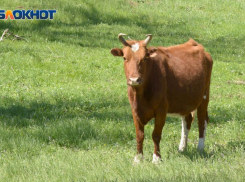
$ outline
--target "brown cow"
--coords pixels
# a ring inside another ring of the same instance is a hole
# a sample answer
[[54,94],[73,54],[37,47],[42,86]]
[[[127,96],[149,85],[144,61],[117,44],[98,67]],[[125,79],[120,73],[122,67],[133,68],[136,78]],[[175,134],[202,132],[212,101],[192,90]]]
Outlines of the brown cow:
[[160,161],[160,151],[159,142],[160,144],[162,130],[165,123],[166,116],[179,116],[182,120],[182,133],[179,148],[181,152],[186,148],[188,135],[194,115],[194,112],[197,108],[197,112],[199,131],[199,138],[198,149],[203,151],[204,147],[205,133],[208,121],[209,121],[207,109],[209,100],[210,82],[213,61],[209,53],[205,52],[204,47],[191,39],[187,42],[183,44],[175,46],[167,47],[147,48],[147,44],[151,41],[152,35],[148,34],[146,39],[141,41],[131,40],[126,41],[122,36],[126,34],[118,34],[119,39],[124,45],[123,49],[115,48],[110,51],[115,56],[120,56],[124,58],[124,66],[128,87],[128,96],[131,107],[136,131],[137,149],[137,154],[133,161],[137,163],[143,159],[144,126],[153,118],[155,118],[155,126],[152,135],[154,146],[153,162],[156,163]]

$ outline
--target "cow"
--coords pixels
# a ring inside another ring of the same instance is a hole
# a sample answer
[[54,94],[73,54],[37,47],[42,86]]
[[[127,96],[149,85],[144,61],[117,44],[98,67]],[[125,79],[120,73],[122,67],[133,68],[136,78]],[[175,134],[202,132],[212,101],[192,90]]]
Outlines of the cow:
[[161,139],[162,130],[165,124],[165,120],[167,116],[176,116],[181,118],[182,122],[182,131],[179,149],[180,153],[184,151],[187,145],[188,134],[194,119],[194,113],[197,112],[199,132],[199,140],[197,148],[200,152],[204,150],[205,135],[209,119],[207,110],[209,101],[210,85],[213,61],[209,53],[205,51],[203,46],[192,39],[183,44],[167,47],[147,47],[152,38],[151,34],[147,35],[146,39],[138,41],[134,40],[126,40],[122,37],[126,35],[121,33],[117,36],[123,45],[123,48],[112,48],[111,55],[123,57],[124,61],[124,67],[128,88],[128,97],[131,107],[136,133],[137,149],[137,153],[134,159],[134,163],[138,163],[143,160],[143,152],[144,126],[153,118],[155,119],[152,137],[154,144],[153,163],[158,163],[161,161],[160,148],[159,144]]

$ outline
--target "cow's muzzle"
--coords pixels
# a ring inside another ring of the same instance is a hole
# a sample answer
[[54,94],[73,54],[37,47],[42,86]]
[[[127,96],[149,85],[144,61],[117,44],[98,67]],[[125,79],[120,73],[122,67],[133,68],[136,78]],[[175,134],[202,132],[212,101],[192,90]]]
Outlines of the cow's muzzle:
[[129,78],[128,81],[128,85],[131,86],[135,87],[140,85],[142,83],[142,79],[139,77],[135,77],[137,78]]

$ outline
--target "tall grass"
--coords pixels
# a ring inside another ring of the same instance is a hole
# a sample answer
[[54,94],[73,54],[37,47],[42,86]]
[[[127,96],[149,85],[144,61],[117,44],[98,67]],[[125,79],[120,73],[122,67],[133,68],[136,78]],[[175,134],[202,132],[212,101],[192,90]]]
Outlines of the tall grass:
[[[0,42],[0,165],[0,181],[244,181],[245,103],[244,73],[245,68],[244,39],[245,2],[237,0],[233,1],[212,1],[202,0],[180,1],[138,0],[70,1],[65,0],[53,1],[3,1],[0,9],[57,9],[53,21],[27,20],[0,20],[0,32],[7,28],[15,34],[27,36],[27,41],[13,41],[9,39]],[[144,35],[149,33],[153,34],[153,39],[150,44],[156,46],[167,46],[185,42],[191,37],[205,46],[206,50],[210,52],[214,60],[209,111],[210,119],[207,132],[205,153],[199,154],[196,150],[198,139],[197,122],[194,123],[190,132],[188,149],[182,154],[177,152],[180,137],[181,125],[178,119],[168,118],[162,134],[161,151],[163,162],[159,165],[152,165],[153,143],[151,137],[154,121],[150,122],[146,127],[146,135],[144,144],[145,154],[145,161],[140,166],[133,166],[132,163],[136,148],[135,131],[126,92],[127,88],[121,59],[113,57],[110,53],[110,49],[116,47],[122,47],[116,36],[121,32],[126,33],[133,39],[145,39]]]

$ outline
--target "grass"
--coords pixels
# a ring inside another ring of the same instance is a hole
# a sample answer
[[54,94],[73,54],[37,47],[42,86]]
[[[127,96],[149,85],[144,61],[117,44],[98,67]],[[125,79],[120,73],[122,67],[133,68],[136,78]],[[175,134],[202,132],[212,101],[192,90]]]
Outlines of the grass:
[[[26,41],[13,41],[6,39],[0,43],[0,95],[0,181],[244,181],[245,137],[244,131],[245,127],[245,89],[244,84],[245,68],[244,58],[245,34],[244,29],[245,23],[244,2],[239,0],[231,1],[192,0],[187,2],[178,0],[173,1],[145,0],[139,1],[135,0],[73,1],[62,0],[56,1],[32,1],[28,0],[24,2],[12,1],[4,2],[1,9],[51,9],[57,10],[53,21],[27,20],[0,20],[0,33],[8,28],[15,34],[29,36]],[[116,36],[121,32],[126,33],[133,39],[145,39],[144,35],[149,33],[153,34],[153,39],[150,45],[158,46],[162,45],[167,46],[185,42],[191,37],[203,45],[211,54],[214,60],[209,111],[210,119],[207,132],[205,154],[199,154],[196,150],[198,139],[197,121],[193,124],[189,139],[188,149],[182,154],[177,152],[180,137],[181,125],[180,120],[168,118],[162,135],[161,150],[163,161],[160,165],[152,165],[153,143],[151,137],[154,121],[150,122],[146,127],[146,134],[144,146],[145,160],[139,167],[132,164],[136,149],[135,132],[129,104],[127,98],[127,88],[121,59],[113,57],[110,53],[110,49],[116,47],[122,47]]]

